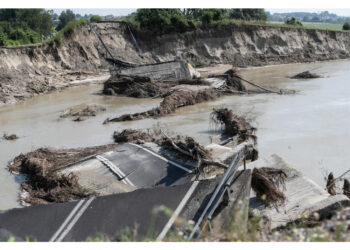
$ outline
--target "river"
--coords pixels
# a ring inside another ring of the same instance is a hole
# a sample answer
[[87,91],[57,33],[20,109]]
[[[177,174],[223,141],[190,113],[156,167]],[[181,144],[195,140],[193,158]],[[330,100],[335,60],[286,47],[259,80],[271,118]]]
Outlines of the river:
[[[112,143],[112,135],[114,131],[129,128],[147,129],[159,124],[173,133],[192,136],[201,143],[208,144],[213,130],[209,120],[209,115],[213,108],[224,107],[233,109],[235,113],[246,116],[257,127],[258,145],[260,157],[278,154],[291,165],[300,170],[320,185],[325,186],[324,176],[332,170],[336,177],[349,168],[350,156],[347,144],[350,140],[348,129],[350,125],[350,103],[348,79],[350,79],[349,60],[304,64],[293,64],[241,69],[240,74],[245,78],[271,88],[293,89],[298,92],[293,95],[283,95],[267,94],[236,96],[226,96],[215,101],[182,108],[172,115],[155,120],[151,119],[119,123],[102,124],[107,117],[111,118],[123,114],[143,111],[158,105],[161,99],[138,99],[123,97],[111,97],[99,95],[102,85],[86,85],[67,89],[62,91],[36,97],[21,103],[0,107],[0,135],[5,132],[17,134],[20,138],[15,141],[0,140],[0,211],[20,206],[18,199],[20,179],[7,172],[7,164],[18,154],[49,146],[60,148],[82,147]],[[87,104],[98,104],[106,107],[107,111],[82,122],[74,122],[68,119],[60,119],[59,114],[65,109],[82,103]],[[294,80],[287,77],[306,70],[310,70],[326,77],[310,80]]]

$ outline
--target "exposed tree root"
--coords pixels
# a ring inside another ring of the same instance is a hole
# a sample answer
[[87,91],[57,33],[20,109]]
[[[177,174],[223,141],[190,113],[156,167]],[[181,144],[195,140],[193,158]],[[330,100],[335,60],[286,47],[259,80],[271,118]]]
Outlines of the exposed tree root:
[[252,126],[242,117],[236,116],[238,115],[233,114],[232,110],[230,110],[226,108],[222,108],[220,109],[214,109],[210,116],[211,120],[214,124],[221,125],[223,132],[223,134],[229,137],[238,136],[238,141],[239,143],[245,141],[249,138],[252,138],[256,144],[257,137],[254,134],[256,130],[256,128]]
[[282,191],[278,190],[281,186],[285,190],[285,182],[287,175],[283,170],[271,168],[254,168],[252,175],[252,180],[251,182],[252,188],[255,192],[257,197],[261,198],[266,206],[272,205],[276,207],[284,204],[286,198]]

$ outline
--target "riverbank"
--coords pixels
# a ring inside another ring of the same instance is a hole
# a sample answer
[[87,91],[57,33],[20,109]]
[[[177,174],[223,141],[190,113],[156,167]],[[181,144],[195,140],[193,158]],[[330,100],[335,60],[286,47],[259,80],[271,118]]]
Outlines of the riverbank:
[[[240,67],[244,67],[301,62],[310,62],[350,58],[350,33],[344,32],[250,25],[229,25],[203,30],[199,29],[181,34],[170,34],[158,36],[142,31],[132,31],[138,42],[139,50],[133,41],[130,32],[125,23],[106,22],[93,24],[94,28],[101,37],[115,59],[135,64],[144,64],[169,61],[181,56],[195,66],[205,66],[222,63]],[[48,44],[15,48],[0,48],[0,105],[14,103],[28,99],[35,95],[47,93],[55,89],[60,89],[62,84],[66,86],[74,85],[73,81],[80,77],[87,77],[107,72],[112,65],[110,57],[96,35],[87,24],[77,28],[74,32],[63,37],[60,44]]]

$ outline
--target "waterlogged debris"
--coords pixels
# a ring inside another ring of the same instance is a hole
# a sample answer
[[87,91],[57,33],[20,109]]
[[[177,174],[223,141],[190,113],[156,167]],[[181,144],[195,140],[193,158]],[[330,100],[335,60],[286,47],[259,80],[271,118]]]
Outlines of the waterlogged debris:
[[60,118],[72,118],[73,121],[82,121],[88,118],[89,117],[95,116],[99,113],[107,110],[106,109],[106,108],[102,106],[98,105],[88,105],[84,104],[82,105],[78,105],[70,108],[62,112],[62,113],[60,116]]
[[256,143],[256,137],[254,134],[256,130],[256,128],[252,126],[242,117],[240,117],[234,114],[233,111],[226,108],[222,108],[220,109],[214,109],[210,116],[211,121],[215,124],[221,126],[224,135],[230,137],[238,136],[238,141],[239,143],[245,141],[249,138],[253,138]]
[[138,98],[142,98],[157,97],[162,95],[168,92],[170,87],[175,86],[175,82],[171,83],[156,82],[151,80],[151,78],[144,76],[134,76],[118,75],[114,75],[104,83],[103,94],[110,95],[118,95]]
[[17,140],[19,137],[15,134],[11,134],[9,135],[6,133],[3,134],[3,139],[6,140]]
[[24,155],[22,154],[16,157],[9,167],[10,172],[25,174],[29,177],[27,180],[21,184],[22,189],[28,193],[23,199],[24,203],[35,204],[45,204],[51,202],[60,202],[79,199],[91,196],[97,194],[93,191],[82,187],[78,182],[78,177],[74,174],[62,174],[57,171],[61,169],[76,163],[87,158],[106,151],[116,146],[112,144],[109,145],[79,149],[65,149],[61,150],[49,148],[41,148]]
[[304,71],[304,72],[297,74],[289,78],[296,79],[308,79],[319,78],[322,76],[309,72],[311,71]]
[[111,119],[106,119],[104,124],[111,122],[117,122],[128,121],[139,120],[147,118],[156,118],[164,116],[175,112],[178,108],[191,105],[194,105],[198,103],[215,100],[222,94],[213,89],[207,89],[200,91],[178,90],[174,91],[164,98],[159,107],[151,109],[151,110],[144,112],[132,114],[125,114],[115,118]]

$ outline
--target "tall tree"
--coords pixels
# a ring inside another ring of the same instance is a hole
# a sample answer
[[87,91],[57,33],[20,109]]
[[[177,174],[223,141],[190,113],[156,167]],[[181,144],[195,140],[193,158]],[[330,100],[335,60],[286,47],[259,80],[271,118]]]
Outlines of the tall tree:
[[59,22],[56,28],[58,31],[62,29],[71,21],[75,20],[75,15],[73,11],[69,9],[66,10],[61,12],[60,16],[59,17]]

